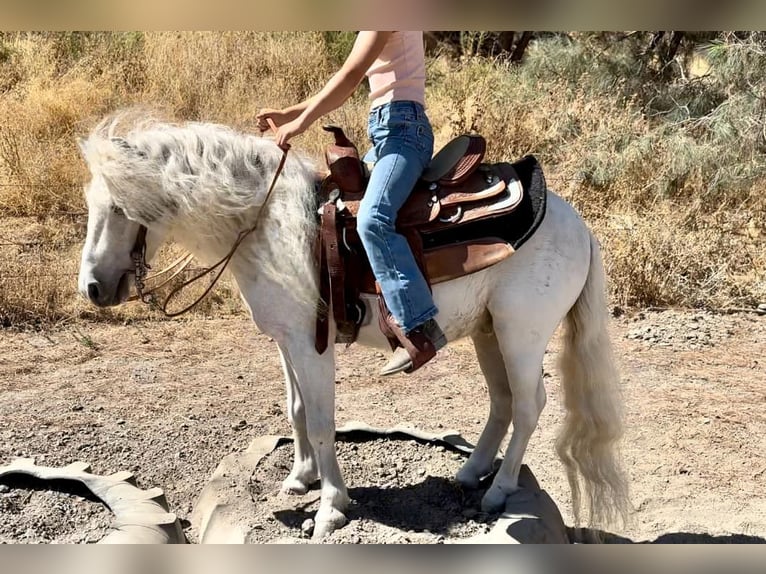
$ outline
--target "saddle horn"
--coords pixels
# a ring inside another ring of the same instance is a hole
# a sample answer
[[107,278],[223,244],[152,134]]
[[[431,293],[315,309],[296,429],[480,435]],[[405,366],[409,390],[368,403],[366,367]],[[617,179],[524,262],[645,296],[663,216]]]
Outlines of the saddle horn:
[[322,128],[334,135],[334,143],[326,146],[325,153],[326,162],[330,170],[330,178],[338,187],[342,193],[358,193],[364,190],[365,185],[362,165],[357,148],[348,138],[340,127],[333,125],[326,125]]

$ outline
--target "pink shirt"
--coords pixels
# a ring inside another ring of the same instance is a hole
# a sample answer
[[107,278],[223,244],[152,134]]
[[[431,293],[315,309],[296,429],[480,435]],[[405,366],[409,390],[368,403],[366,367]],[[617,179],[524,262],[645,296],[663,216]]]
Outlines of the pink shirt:
[[392,33],[379,56],[366,72],[369,81],[371,108],[396,100],[408,100],[418,102],[425,105],[425,64],[423,35],[422,31],[398,31]]

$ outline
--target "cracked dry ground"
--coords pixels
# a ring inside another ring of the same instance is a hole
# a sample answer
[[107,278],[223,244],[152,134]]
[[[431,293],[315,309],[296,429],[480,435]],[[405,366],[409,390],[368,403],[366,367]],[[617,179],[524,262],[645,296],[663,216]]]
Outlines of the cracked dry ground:
[[[245,318],[110,325],[82,323],[45,332],[0,331],[0,466],[19,456],[35,457],[38,464],[63,465],[76,460],[88,461],[99,475],[121,470],[134,470],[141,488],[159,486],[165,490],[171,510],[187,520],[200,489],[224,455],[246,448],[252,438],[263,434],[289,434],[277,348]],[[685,311],[639,313],[612,319],[610,328],[621,372],[628,426],[623,455],[631,483],[634,512],[632,525],[616,534],[631,542],[765,542],[766,536],[766,406],[766,317],[745,314],[725,315]],[[358,346],[338,347],[337,421],[360,420],[384,428],[405,422],[425,430],[458,429],[470,442],[476,442],[488,409],[487,392],[468,340],[453,344],[417,374],[383,381],[376,376],[384,355]],[[549,399],[525,459],[541,483],[559,505],[568,525],[572,521],[564,472],[552,446],[562,418],[556,355],[560,342],[557,333],[544,360]],[[55,524],[41,525],[46,520],[72,521],[73,512],[62,512],[60,498],[36,495],[35,508],[25,508],[31,497],[22,490],[4,488],[0,496],[0,542],[55,541]],[[73,503],[83,529],[102,527],[103,515]],[[61,537],[60,541],[92,540],[90,535]],[[195,534],[185,521],[191,542]]]

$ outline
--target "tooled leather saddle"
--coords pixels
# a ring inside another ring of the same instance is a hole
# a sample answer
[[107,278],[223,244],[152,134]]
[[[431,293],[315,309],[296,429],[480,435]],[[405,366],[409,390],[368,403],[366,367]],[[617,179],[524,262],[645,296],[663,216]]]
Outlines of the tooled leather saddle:
[[[483,163],[487,143],[481,135],[469,134],[456,137],[435,155],[397,216],[397,230],[406,237],[418,264],[429,286],[480,271],[509,257],[534,233],[545,215],[546,186],[541,167],[531,154],[514,163]],[[355,341],[367,309],[360,299],[361,294],[377,294],[380,313],[379,325],[393,349],[402,344],[385,317],[390,317],[373,275],[356,228],[356,217],[366,188],[367,172],[356,147],[338,126],[324,126],[335,138],[326,148],[325,157],[329,172],[322,180],[319,193],[320,226],[316,244],[316,258],[320,280],[320,302],[330,306],[337,327],[336,342],[350,344]],[[315,346],[320,355],[328,347],[329,315],[321,306],[317,316]]]

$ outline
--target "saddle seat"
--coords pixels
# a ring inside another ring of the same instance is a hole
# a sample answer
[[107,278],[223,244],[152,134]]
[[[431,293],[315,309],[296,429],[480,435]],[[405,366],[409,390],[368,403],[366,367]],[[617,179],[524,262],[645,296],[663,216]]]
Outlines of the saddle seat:
[[[544,212],[545,184],[538,162],[531,155],[516,163],[483,164],[487,141],[479,134],[466,134],[453,139],[436,154],[397,215],[397,229],[406,238],[429,286],[479,271],[510,257],[538,226]],[[379,292],[356,229],[356,219],[369,176],[355,146],[338,126],[325,126],[325,130],[334,134],[335,141],[326,148],[325,157],[329,171],[321,182],[319,195],[320,231],[317,243],[317,260],[320,276],[320,295],[325,302],[330,302],[337,327],[336,342],[352,343],[364,318],[366,308],[359,300],[361,294],[375,294]],[[317,350],[321,353],[326,346],[327,313],[317,316]],[[536,190],[533,200],[525,190]],[[393,348],[397,342],[389,336]],[[381,310],[386,311],[380,296]],[[381,323],[383,333],[389,334]]]

